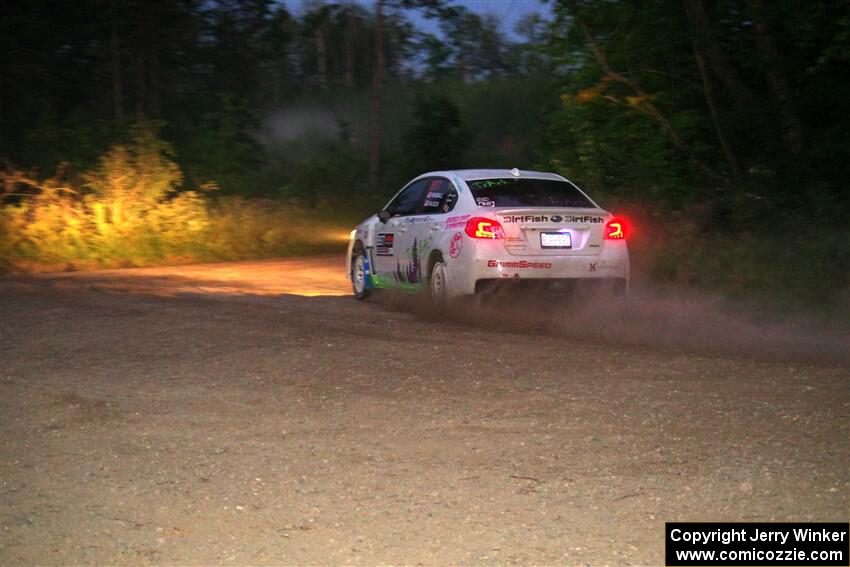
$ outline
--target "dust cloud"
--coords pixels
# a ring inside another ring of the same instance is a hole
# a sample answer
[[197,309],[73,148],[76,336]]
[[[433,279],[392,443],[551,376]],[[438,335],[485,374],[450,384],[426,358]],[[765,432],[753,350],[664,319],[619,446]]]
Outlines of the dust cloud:
[[521,294],[502,291],[495,295],[460,302],[437,316],[424,299],[394,296],[389,303],[394,308],[413,311],[418,317],[496,331],[561,337],[576,342],[651,347],[699,354],[740,356],[762,360],[776,360],[823,364],[850,364],[850,327],[837,325],[828,325],[812,318],[757,312],[755,308],[737,304],[723,297],[696,290],[677,287],[660,287],[644,286],[630,291],[626,298],[602,293],[578,293],[567,296]]
[[291,108],[274,112],[266,117],[263,121],[257,137],[260,141],[266,144],[291,141],[303,137],[309,137],[313,139],[333,139],[338,137],[340,132],[340,118],[330,111],[318,109],[298,108]]
[[[850,321],[828,324],[815,318],[767,311],[733,301],[724,296],[677,285],[663,287],[643,282],[633,286],[627,298],[575,289],[574,293],[542,294],[530,289],[523,293],[514,288],[457,302],[438,314],[423,297],[385,292],[372,295],[382,309],[401,311],[430,322],[469,326],[498,333],[514,333],[563,338],[567,349],[569,344],[641,346],[672,351],[774,361],[787,361],[850,366]],[[9,285],[39,285],[58,290],[90,290],[171,297],[185,294],[224,297],[260,297],[267,302],[284,295],[312,297],[348,296],[352,292],[345,275],[344,260],[335,255],[312,257],[85,272],[34,274]]]

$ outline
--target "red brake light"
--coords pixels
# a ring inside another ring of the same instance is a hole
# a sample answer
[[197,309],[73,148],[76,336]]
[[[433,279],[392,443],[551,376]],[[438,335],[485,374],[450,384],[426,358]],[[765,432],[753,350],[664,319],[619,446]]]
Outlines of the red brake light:
[[618,217],[614,217],[606,223],[605,229],[604,238],[608,240],[625,240],[629,233],[630,232],[628,224],[624,219]]
[[479,239],[505,239],[504,232],[500,224],[495,220],[482,217],[473,217],[466,222],[465,231],[468,236]]

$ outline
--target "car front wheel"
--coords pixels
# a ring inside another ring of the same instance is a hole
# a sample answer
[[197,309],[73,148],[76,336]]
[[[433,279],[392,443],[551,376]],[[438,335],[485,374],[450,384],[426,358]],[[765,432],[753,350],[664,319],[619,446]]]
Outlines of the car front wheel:
[[353,253],[351,268],[351,278],[353,290],[356,299],[361,300],[367,299],[371,295],[371,290],[368,284],[367,279],[369,272],[369,262],[364,249],[360,248]]

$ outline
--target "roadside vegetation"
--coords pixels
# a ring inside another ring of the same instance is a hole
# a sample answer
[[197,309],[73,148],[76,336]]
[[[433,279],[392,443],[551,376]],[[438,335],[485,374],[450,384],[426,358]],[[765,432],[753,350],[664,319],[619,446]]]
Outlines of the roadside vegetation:
[[[376,0],[370,8],[360,3],[200,2],[105,2],[91,0],[64,7],[33,3],[19,6],[4,19],[0,128],[3,190],[0,206],[0,270],[73,269],[248,258],[342,250],[346,228],[378,208],[411,176],[433,168],[516,167],[557,171],[587,187],[606,207],[630,215],[636,228],[631,249],[640,278],[659,283],[683,283],[790,310],[813,310],[837,318],[850,314],[849,159],[850,8],[845,4],[747,1],[662,0],[655,3],[550,1],[508,30],[497,18],[440,0]],[[426,19],[434,24],[432,32],[417,26]]]
[[238,196],[216,197],[216,186],[209,184],[193,189],[184,189],[181,170],[173,159],[171,147],[157,137],[149,125],[138,125],[130,129],[130,139],[125,143],[114,145],[101,157],[96,168],[70,179],[64,166],[54,177],[41,181],[14,169],[4,172],[7,202],[0,211],[0,242],[5,269],[28,270],[69,270],[255,258],[339,251],[345,225],[334,221],[329,212],[319,209],[308,212],[301,207],[267,199],[248,199]]

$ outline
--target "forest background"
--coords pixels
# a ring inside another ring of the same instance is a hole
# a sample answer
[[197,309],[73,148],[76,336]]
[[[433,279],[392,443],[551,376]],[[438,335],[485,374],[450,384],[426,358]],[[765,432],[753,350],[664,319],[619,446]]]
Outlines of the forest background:
[[850,3],[747,0],[549,1],[507,31],[497,17],[447,0],[308,1],[295,5],[267,0],[82,0],[16,3],[0,18],[0,179],[0,271],[92,268],[276,256],[338,250],[352,225],[379,208],[410,178],[426,170],[474,167],[515,167],[556,171],[577,182],[605,207],[633,220],[632,258],[641,278],[713,289],[729,297],[839,318],[850,314],[850,192],[846,189],[850,164]]

